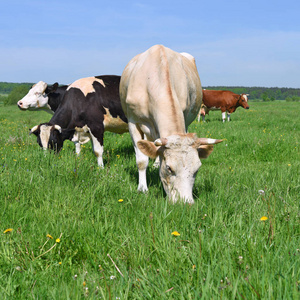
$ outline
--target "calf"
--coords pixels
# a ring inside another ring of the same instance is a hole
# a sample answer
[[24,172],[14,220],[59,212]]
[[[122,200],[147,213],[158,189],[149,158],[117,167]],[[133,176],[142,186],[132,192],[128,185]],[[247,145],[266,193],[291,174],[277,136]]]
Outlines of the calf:
[[226,115],[227,111],[227,120],[230,121],[230,114],[234,112],[240,106],[246,109],[249,109],[248,100],[247,96],[250,96],[247,94],[236,94],[230,91],[224,91],[208,90],[204,89],[203,92],[203,103],[200,110],[198,114],[198,123],[200,120],[200,114],[205,123],[205,115],[208,114],[210,110],[222,110],[222,119],[225,123]]
[[39,145],[45,149],[51,149],[58,153],[63,146],[63,142],[67,139],[81,144],[86,142],[91,139],[94,152],[97,158],[98,165],[103,167],[103,137],[104,131],[109,131],[117,133],[123,133],[128,131],[128,127],[127,120],[122,109],[119,96],[119,90],[120,76],[107,75],[105,76],[99,76],[80,79],[68,86],[60,105],[49,122],[38,125],[33,127],[30,132],[36,135]]
[[222,141],[213,139],[197,138],[195,134],[186,133],[189,125],[196,117],[202,101],[202,89],[194,58],[189,54],[175,52],[161,45],[155,45],[143,53],[136,56],[128,63],[122,74],[120,85],[120,96],[123,109],[128,119],[128,124],[136,155],[136,161],[139,172],[139,178],[138,191],[147,191],[146,170],[148,163],[148,157],[155,158],[159,156],[160,162],[160,177],[168,197],[174,203],[180,199],[188,203],[193,203],[192,190],[195,178],[201,163],[199,158],[206,158],[213,149],[212,145]]

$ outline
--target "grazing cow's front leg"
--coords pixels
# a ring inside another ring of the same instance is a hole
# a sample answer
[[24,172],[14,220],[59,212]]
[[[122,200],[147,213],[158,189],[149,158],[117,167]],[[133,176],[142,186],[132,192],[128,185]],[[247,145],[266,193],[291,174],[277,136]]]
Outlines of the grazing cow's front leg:
[[230,121],[230,113],[227,112],[227,121]]
[[136,156],[136,162],[138,169],[139,174],[139,178],[138,191],[144,192],[148,191],[146,177],[146,171],[148,164],[148,156],[144,155],[139,149],[137,146],[138,141],[143,139],[144,135],[142,131],[138,128],[136,124],[129,122],[128,124],[129,130],[133,143]]
[[226,118],[226,111],[224,112],[222,112],[222,121],[225,122]]
[[[92,133],[90,129],[89,130],[91,138],[92,145],[93,147],[93,151],[95,155],[97,158],[97,162],[99,166],[99,167],[103,168],[104,167],[103,160],[103,134],[101,135],[102,139],[99,141]],[[101,144],[102,141],[102,146]]]
[[75,150],[77,155],[79,155],[81,150],[81,146],[79,142],[74,142],[75,146]]

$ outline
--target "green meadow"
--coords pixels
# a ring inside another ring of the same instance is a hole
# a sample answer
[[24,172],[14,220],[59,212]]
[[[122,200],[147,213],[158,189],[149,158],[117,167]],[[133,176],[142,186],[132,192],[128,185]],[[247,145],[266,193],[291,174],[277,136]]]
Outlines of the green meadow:
[[221,112],[211,112],[205,123],[194,121],[189,128],[189,132],[196,132],[198,136],[223,139],[223,143],[216,145],[210,157],[202,161],[194,186],[195,205],[173,204],[168,203],[158,173],[150,161],[147,173],[149,193],[137,193],[138,174],[129,133],[119,135],[105,132],[104,145],[104,169],[98,168],[90,144],[83,145],[81,155],[76,157],[73,143],[66,141],[63,150],[57,155],[40,150],[34,135],[29,135],[29,129],[35,125],[49,120],[51,116],[43,112],[18,111],[17,106],[0,106],[0,299],[7,299],[300,299],[300,212],[299,208],[300,182],[300,103],[295,102],[276,101],[272,102],[250,102],[250,110],[239,109],[231,115],[231,122],[221,123]]

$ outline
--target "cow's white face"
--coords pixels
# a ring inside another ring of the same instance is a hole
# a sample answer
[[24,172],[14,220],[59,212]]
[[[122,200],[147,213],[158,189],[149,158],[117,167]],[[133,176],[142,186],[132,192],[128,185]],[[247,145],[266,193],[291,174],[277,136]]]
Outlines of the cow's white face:
[[[221,140],[209,139],[198,139],[194,134],[187,134],[185,135],[173,135],[166,138],[157,140],[153,143],[145,140],[137,142],[139,149],[145,154],[153,158],[158,154],[160,158],[160,177],[169,199],[174,203],[180,200],[187,203],[194,203],[192,192],[196,175],[201,165],[200,158],[207,158],[213,149],[213,146],[207,144],[215,144],[221,142]],[[205,147],[203,144],[205,141]]]
[[45,91],[47,87],[47,83],[43,82],[44,81],[39,81],[37,84],[33,85],[31,89],[29,91],[26,96],[25,96],[20,100],[19,100],[17,104],[20,109],[25,110],[37,110],[41,108],[48,107],[48,97],[45,93]]
[[171,136],[167,138],[168,141],[164,149],[160,155],[160,177],[169,199],[174,203],[181,198],[184,202],[193,203],[192,191],[196,175],[201,165],[197,149],[193,145],[194,141],[187,139],[180,138],[179,136]]

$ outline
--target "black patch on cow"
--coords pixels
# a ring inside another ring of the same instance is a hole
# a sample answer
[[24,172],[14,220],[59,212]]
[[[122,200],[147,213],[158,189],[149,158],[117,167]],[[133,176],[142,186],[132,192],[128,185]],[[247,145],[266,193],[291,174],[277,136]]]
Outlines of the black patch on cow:
[[51,110],[54,112],[56,111],[62,101],[66,90],[68,86],[67,85],[61,86],[59,87],[57,82],[51,86],[47,86],[45,92],[48,97],[48,105],[49,105]]

